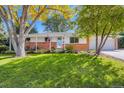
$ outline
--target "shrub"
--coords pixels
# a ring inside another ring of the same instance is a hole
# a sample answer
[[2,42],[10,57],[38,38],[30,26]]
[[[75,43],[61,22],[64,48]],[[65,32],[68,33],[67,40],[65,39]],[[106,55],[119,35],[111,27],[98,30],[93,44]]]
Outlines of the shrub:
[[33,50],[27,51],[27,54],[32,54],[33,53],[37,54],[50,53],[50,50],[46,49],[38,49],[37,51]]
[[7,50],[9,51],[5,51],[5,54],[15,54],[15,52],[13,51]]
[[26,51],[27,54],[31,54],[34,53],[35,50],[30,50]]
[[41,51],[40,49],[41,53],[50,53],[50,50],[48,49],[41,49]]
[[8,50],[8,47],[5,45],[0,45],[0,53],[3,53]]
[[119,48],[124,48],[124,37],[120,37],[118,40],[119,44],[118,45]]

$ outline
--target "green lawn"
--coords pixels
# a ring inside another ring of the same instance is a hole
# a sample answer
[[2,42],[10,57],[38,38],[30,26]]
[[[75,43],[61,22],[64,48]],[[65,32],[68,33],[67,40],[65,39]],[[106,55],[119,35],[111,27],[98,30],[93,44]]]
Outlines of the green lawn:
[[0,87],[120,87],[124,86],[124,64],[123,62],[115,61],[111,59],[105,58],[97,58],[83,54],[42,54],[40,55],[33,55],[23,58],[12,58],[11,56],[1,55],[0,56]]

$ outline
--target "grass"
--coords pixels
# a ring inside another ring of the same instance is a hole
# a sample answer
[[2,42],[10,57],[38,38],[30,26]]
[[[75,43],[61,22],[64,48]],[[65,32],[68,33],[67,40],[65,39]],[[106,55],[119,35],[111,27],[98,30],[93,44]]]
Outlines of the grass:
[[13,88],[17,87],[21,88],[30,87],[34,87],[32,88],[39,87],[37,88],[46,87],[85,87],[123,87],[124,85],[124,63],[119,61],[117,61],[107,58],[104,57],[96,58],[95,57],[84,54],[42,54],[40,55],[33,55],[23,58],[14,58],[10,56],[4,55],[0,55],[0,87],[9,87]]

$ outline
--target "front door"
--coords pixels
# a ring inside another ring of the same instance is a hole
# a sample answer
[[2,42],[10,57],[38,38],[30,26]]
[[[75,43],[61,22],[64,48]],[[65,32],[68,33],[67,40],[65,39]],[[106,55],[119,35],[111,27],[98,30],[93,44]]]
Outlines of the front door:
[[58,37],[57,42],[57,48],[62,48],[62,38],[60,37]]

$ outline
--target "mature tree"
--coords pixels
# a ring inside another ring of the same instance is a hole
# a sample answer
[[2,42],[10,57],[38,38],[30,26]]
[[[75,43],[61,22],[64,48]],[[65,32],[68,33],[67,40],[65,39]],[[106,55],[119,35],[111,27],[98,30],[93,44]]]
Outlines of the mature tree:
[[114,35],[124,30],[124,10],[123,6],[99,6],[93,5],[95,6],[83,6],[80,11],[79,14],[79,16],[77,22],[78,26],[77,33],[79,36],[88,36],[95,35],[96,39],[96,54],[99,55],[101,50],[105,44],[106,42],[106,41],[110,35]]
[[62,15],[55,13],[47,19],[42,25],[46,26],[45,27],[45,30],[43,31],[57,32],[64,32],[69,30],[70,28],[70,24],[69,20],[66,20]]
[[[1,5],[0,8],[0,16],[6,25],[7,30],[9,34],[10,39],[11,37],[13,47],[17,57],[24,57],[25,55],[25,40],[27,36],[30,32],[33,27],[34,27],[35,23],[37,20],[41,20],[42,21],[47,19],[50,12],[55,11],[61,12],[66,19],[70,18],[71,14],[71,8],[68,6],[53,6],[43,5],[39,6],[41,5],[33,6],[29,5],[17,6],[5,6]],[[17,34],[16,27],[17,26],[19,26],[19,34]]]

